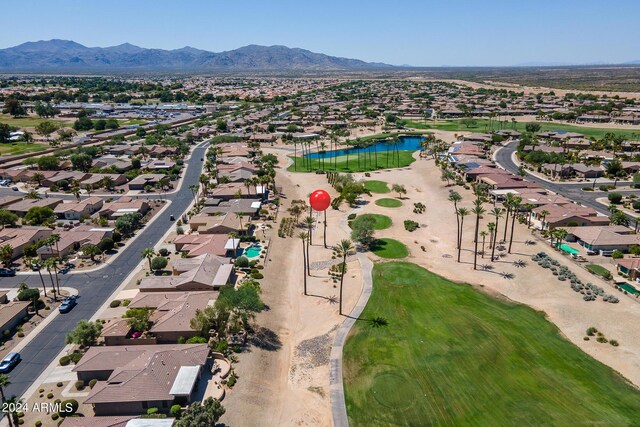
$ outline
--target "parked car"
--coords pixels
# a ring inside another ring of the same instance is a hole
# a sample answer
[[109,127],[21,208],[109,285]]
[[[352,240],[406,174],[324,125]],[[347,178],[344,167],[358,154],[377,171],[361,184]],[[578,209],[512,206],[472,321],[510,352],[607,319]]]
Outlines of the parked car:
[[174,215],[170,215],[170,221],[175,221],[175,219]]
[[10,352],[0,363],[0,373],[8,373],[21,361],[21,357],[19,353],[15,352]]
[[0,277],[11,277],[16,275],[16,270],[12,269],[3,268],[1,269],[0,270]]
[[19,190],[18,187],[14,186],[12,188],[13,191],[18,191]]
[[68,313],[77,303],[77,296],[70,296],[66,298],[65,298],[62,303],[59,307],[59,312],[62,313]]

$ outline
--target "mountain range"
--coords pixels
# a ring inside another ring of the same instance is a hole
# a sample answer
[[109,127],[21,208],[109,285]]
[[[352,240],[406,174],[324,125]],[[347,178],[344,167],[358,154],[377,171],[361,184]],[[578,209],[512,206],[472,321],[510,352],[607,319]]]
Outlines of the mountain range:
[[110,47],[87,47],[74,41],[54,39],[46,41],[27,42],[14,47],[0,49],[0,71],[9,72],[72,72],[103,71],[248,71],[281,71],[285,70],[310,71],[389,69],[392,65],[365,62],[360,60],[330,56],[298,48],[291,48],[284,46],[268,46],[250,45],[233,50],[217,53],[190,47],[172,50],[142,48],[128,43]]

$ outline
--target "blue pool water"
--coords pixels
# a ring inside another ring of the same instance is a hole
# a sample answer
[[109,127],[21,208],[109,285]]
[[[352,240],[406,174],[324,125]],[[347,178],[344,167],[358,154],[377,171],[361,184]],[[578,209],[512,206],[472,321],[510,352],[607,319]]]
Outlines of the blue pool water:
[[356,155],[360,152],[369,152],[374,153],[376,150],[381,153],[387,151],[387,148],[390,151],[396,149],[400,151],[415,151],[420,149],[420,142],[424,139],[419,136],[407,136],[405,137],[400,137],[399,141],[395,144],[390,141],[382,141],[365,148],[355,148],[335,150],[322,153],[317,152],[308,154],[305,157],[313,159],[330,158],[349,155]]
[[258,257],[261,253],[262,248],[260,244],[254,244],[244,249],[243,254],[245,256],[248,258],[253,258]]

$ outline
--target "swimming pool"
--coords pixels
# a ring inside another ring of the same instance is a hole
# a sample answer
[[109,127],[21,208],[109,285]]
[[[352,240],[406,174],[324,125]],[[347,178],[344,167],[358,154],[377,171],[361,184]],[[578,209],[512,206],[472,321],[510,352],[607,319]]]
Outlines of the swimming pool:
[[614,284],[631,294],[640,294],[640,291],[639,291],[633,286],[625,282],[617,282]]
[[248,258],[254,258],[258,257],[261,253],[263,247],[259,244],[252,244],[252,245],[244,249],[243,254],[245,256]]
[[[580,253],[580,251],[570,246],[565,244],[561,244],[560,246],[559,244],[559,248],[565,252],[566,252],[572,255],[576,255]],[[556,246],[558,246],[557,243]]]

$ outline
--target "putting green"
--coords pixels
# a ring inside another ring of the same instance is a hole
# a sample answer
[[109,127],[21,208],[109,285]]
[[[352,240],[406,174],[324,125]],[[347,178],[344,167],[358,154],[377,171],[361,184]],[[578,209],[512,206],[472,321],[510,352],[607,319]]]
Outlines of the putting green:
[[402,202],[399,200],[391,198],[382,198],[375,201],[375,204],[382,207],[393,208],[397,208],[402,206]]

